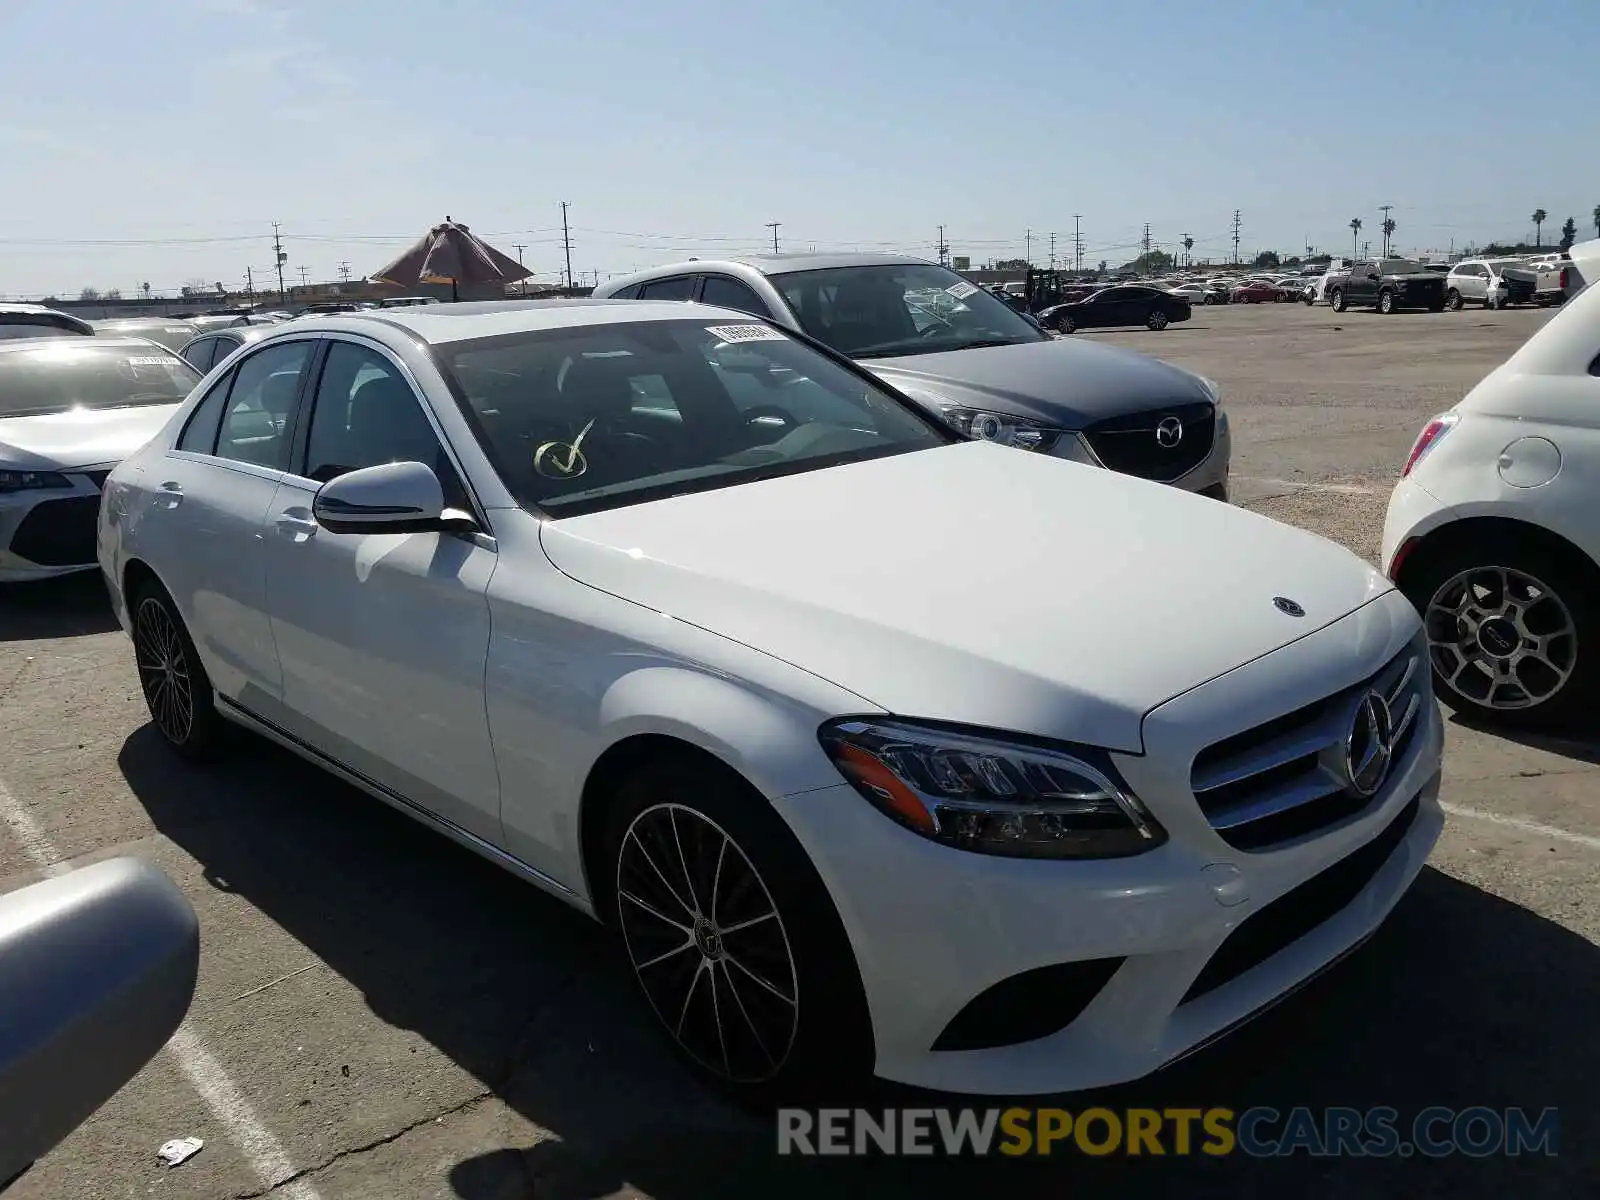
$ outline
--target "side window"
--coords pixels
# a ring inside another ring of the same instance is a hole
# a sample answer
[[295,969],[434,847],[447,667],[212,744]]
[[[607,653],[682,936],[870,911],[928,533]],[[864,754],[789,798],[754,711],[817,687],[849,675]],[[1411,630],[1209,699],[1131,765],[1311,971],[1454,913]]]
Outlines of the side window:
[[214,360],[213,356],[217,339],[211,338],[199,338],[186,345],[181,352],[181,356],[203,374],[209,372]]
[[216,347],[212,366],[218,365],[243,344],[241,340],[231,336],[219,336],[215,339]]
[[682,276],[653,281],[641,285],[639,298],[651,300],[690,300],[692,293],[693,276]]
[[392,362],[373,348],[339,340],[330,344],[313,405],[306,451],[306,477],[323,483],[352,470],[399,461],[419,461],[433,469],[441,481],[447,507],[468,508],[465,492],[412,387]]
[[196,407],[178,440],[176,448],[180,450],[209,455],[214,453],[223,410],[235,372],[231,372],[215,384]]
[[611,297],[614,299],[637,299],[639,295],[639,285],[635,284],[617,290]]
[[772,315],[768,308],[752,290],[740,281],[721,275],[707,275],[704,280],[701,298],[701,303],[737,310],[765,319],[770,319]]
[[310,340],[301,340],[267,347],[245,359],[233,373],[235,381],[224,409],[216,452],[220,457],[281,470],[287,470],[295,402],[302,377],[315,344]]

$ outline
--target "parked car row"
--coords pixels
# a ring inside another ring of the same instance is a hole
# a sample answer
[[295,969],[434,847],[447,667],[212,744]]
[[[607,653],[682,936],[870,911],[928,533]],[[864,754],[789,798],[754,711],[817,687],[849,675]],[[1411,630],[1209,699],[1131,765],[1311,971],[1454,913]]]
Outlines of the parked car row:
[[[0,342],[0,357],[37,399],[0,420],[0,539],[16,551],[12,497],[79,503],[156,731],[180,757],[225,755],[240,727],[276,741],[615,929],[642,995],[689,1066],[716,1085],[758,1102],[870,1073],[912,1085],[994,1094],[1089,1088],[1143,1076],[1252,1016],[1367,937],[1412,883],[1438,835],[1442,726],[1433,695],[1516,719],[1577,710],[1593,685],[1600,547],[1592,514],[1600,429],[1583,382],[1600,383],[1600,298],[1580,298],[1417,441],[1390,506],[1381,574],[1332,542],[1189,492],[1225,489],[1229,441],[1216,385],[1160,362],[1043,330],[946,268],[896,256],[798,255],[678,263],[612,282],[597,299],[372,310],[208,334],[241,338],[202,367],[138,338]],[[982,530],[982,570],[951,570],[949,529]]]

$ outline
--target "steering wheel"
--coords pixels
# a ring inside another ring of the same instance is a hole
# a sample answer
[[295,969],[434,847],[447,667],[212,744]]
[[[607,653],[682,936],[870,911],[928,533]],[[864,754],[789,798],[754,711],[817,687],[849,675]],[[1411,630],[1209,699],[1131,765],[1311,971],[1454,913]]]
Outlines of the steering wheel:
[[747,424],[752,424],[761,418],[775,418],[783,424],[785,433],[799,427],[801,422],[788,410],[776,405],[755,405],[743,410],[741,414]]

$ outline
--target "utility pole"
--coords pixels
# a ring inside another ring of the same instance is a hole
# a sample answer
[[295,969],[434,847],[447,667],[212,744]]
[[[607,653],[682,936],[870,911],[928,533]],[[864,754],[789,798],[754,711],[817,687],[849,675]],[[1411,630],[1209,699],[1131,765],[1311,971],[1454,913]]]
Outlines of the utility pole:
[[567,289],[571,290],[573,286],[570,233],[568,222],[568,202],[561,202],[563,225],[563,242],[565,254],[566,274],[566,281]]
[[253,269],[247,266],[247,295],[252,303],[254,302],[253,273]]
[[1383,256],[1387,258],[1389,255],[1390,247],[1388,227],[1388,218],[1393,206],[1388,204],[1379,206],[1384,218],[1381,228],[1383,239]]
[[941,266],[948,266],[948,247],[945,240],[945,226],[941,224],[937,227],[939,232],[938,239],[938,261]]
[[307,285],[308,267],[301,265],[297,268],[303,290]]
[[351,277],[351,268],[348,261],[343,261],[338,264],[338,271],[341,281],[348,282]]
[[279,287],[280,303],[287,303],[287,298],[283,275],[283,269],[287,256],[282,248],[279,222],[273,222],[274,234],[274,251]]
[[1074,269],[1078,272],[1082,272],[1082,265],[1083,247],[1080,226],[1081,214],[1074,214],[1075,225],[1074,230],[1075,262]]
[[1233,250],[1233,261],[1236,266],[1239,262],[1239,251],[1241,220],[1241,211],[1236,209],[1234,213],[1232,228]]
[[1050,256],[1050,269],[1055,270],[1057,266],[1056,241],[1056,235],[1052,232],[1049,236]]
[[1370,240],[1364,240],[1362,244],[1363,251],[1362,256],[1364,258],[1370,257]]
[[[526,244],[513,244],[516,251],[519,267],[523,267],[523,253],[526,248]],[[521,295],[526,296],[526,292],[527,282],[525,276],[519,283]]]
[[1150,225],[1147,221],[1144,225],[1141,247],[1143,254],[1148,255],[1151,247],[1151,238]]
[[772,237],[773,251],[774,255],[780,254],[779,245],[779,236],[778,231],[782,222],[769,222],[764,225],[772,230]]
[[1031,245],[1032,235],[1030,226],[1025,233],[1025,262],[1031,266]]

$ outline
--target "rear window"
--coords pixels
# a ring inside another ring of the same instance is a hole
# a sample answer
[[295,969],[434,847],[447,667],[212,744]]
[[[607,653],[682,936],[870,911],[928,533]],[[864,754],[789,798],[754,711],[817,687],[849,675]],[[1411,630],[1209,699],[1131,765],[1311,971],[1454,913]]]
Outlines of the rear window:
[[190,364],[154,345],[136,346],[104,346],[84,338],[61,338],[37,346],[0,352],[0,417],[39,415],[82,409],[91,410],[176,403],[184,399],[201,376]]

